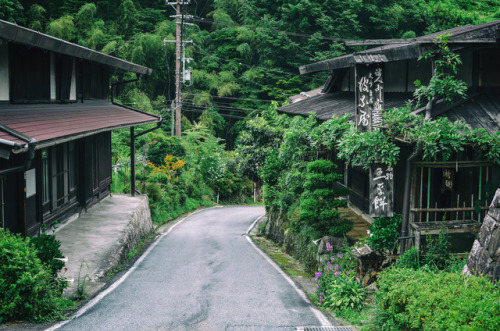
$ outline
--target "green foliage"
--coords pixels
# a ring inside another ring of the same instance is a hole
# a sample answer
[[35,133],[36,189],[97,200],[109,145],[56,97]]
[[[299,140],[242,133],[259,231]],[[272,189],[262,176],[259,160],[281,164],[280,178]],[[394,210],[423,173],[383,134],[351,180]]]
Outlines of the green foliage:
[[62,281],[56,281],[51,274],[51,270],[41,262],[37,255],[37,251],[28,238],[23,238],[0,229],[0,323],[17,320],[46,321],[62,318],[62,311],[72,305],[70,301],[62,297],[62,291],[67,284]]
[[467,330],[471,329],[494,330],[500,325],[500,316],[498,312],[500,308],[500,288],[486,279],[473,276],[465,277],[457,273],[440,272],[431,272],[427,268],[416,270],[400,268],[391,268],[378,275],[378,291],[375,296],[375,305],[384,309],[385,317],[380,324],[374,326],[374,330],[388,329],[409,330]]
[[402,215],[396,215],[392,217],[381,217],[376,219],[373,223],[370,228],[369,244],[373,249],[378,250],[393,250],[396,246],[398,242],[397,239],[399,236],[400,228],[402,221]]
[[149,161],[156,165],[162,164],[165,155],[169,154],[174,156],[177,158],[182,158],[186,155],[186,151],[181,142],[181,139],[175,136],[167,136],[160,132],[153,132],[147,137],[147,141],[144,142],[147,143],[146,156]]
[[366,291],[364,288],[355,278],[343,275],[340,275],[331,281],[328,294],[323,305],[333,310],[339,310],[349,308],[347,309],[359,310],[363,309],[365,305]]
[[31,29],[39,31],[44,31],[47,19],[46,16],[46,9],[41,6],[37,4],[33,4],[29,9],[27,14],[29,22],[30,22],[28,26]]
[[420,268],[420,254],[417,248],[413,247],[412,247],[408,249],[401,255],[400,255],[397,261],[396,266],[402,268],[406,268],[416,270]]
[[358,132],[354,126],[351,126],[350,128],[338,143],[338,156],[348,161],[354,165],[362,166],[365,169],[369,169],[370,165],[374,163],[382,163],[388,165],[392,165],[396,164],[399,158],[399,154],[400,148],[380,129],[368,132]]
[[438,36],[435,42],[436,49],[428,52],[421,57],[421,59],[433,59],[434,66],[434,70],[432,78],[427,86],[422,86],[419,81],[414,82],[417,88],[414,94],[418,99],[425,98],[429,101],[434,100],[443,99],[448,102],[452,102],[457,97],[465,98],[466,94],[467,86],[465,82],[456,79],[458,68],[462,63],[460,57],[449,48],[447,40],[452,34],[444,34]]
[[55,238],[55,235],[49,235],[44,233],[39,236],[31,238],[31,242],[34,246],[37,251],[37,256],[49,269],[53,277],[57,277],[57,273],[65,266],[65,262],[59,259],[65,258],[60,250],[61,242]]
[[63,39],[67,41],[72,41],[75,36],[74,18],[70,15],[65,15],[50,22],[47,27],[46,33],[53,36],[57,38]]
[[304,189],[303,198],[300,204],[300,210],[299,217],[300,225],[305,224],[322,234],[340,235],[341,236],[352,229],[352,222],[341,219],[337,208],[346,206],[346,202],[338,199],[339,195],[344,195],[349,192],[345,190],[341,191],[339,190],[335,191],[331,189],[336,180],[342,179],[341,175],[335,173],[336,169],[336,165],[330,161],[326,160],[317,160],[307,164],[306,181],[304,184]]
[[449,261],[450,257],[450,245],[448,233],[447,229],[443,226],[439,233],[437,239],[427,235],[427,243],[425,247],[424,256],[424,263],[432,269],[437,269],[441,270],[445,269]]
[[23,24],[25,20],[23,13],[23,7],[21,3],[17,0],[0,0],[0,19],[14,23]]
[[359,311],[365,307],[366,292],[364,288],[352,275],[355,268],[352,264],[353,257],[349,254],[350,250],[347,246],[343,248],[341,253],[337,254],[332,254],[332,246],[327,242],[326,247],[328,253],[325,258],[321,271],[315,274],[315,280],[318,284],[317,295],[318,304],[334,311],[341,311],[350,310]]

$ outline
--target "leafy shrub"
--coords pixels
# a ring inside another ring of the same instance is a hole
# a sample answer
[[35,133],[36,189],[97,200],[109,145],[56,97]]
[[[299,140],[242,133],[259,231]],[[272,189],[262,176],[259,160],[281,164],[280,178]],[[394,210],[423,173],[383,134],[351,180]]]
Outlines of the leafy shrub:
[[352,276],[354,266],[352,262],[353,257],[349,254],[350,250],[347,246],[341,249],[342,253],[332,255],[333,247],[328,242],[325,247],[329,253],[321,271],[316,273],[315,279],[318,285],[317,294],[318,302],[323,306],[335,310],[344,310],[349,309],[358,311],[364,308],[364,304],[366,296],[366,292],[362,285]]
[[18,235],[14,235],[0,228],[0,323],[15,320],[46,321],[62,317],[62,311],[72,305],[71,301],[62,297],[62,287],[66,282],[55,282],[48,267],[44,265],[37,256],[37,251],[31,243],[29,238],[25,239]]
[[326,160],[318,160],[308,163],[307,168],[306,181],[303,186],[305,190],[302,196],[302,200],[300,207],[299,220],[306,225],[312,227],[321,234],[342,235],[352,229],[353,224],[349,221],[341,219],[337,208],[346,205],[345,201],[337,199],[340,195],[347,194],[347,190],[331,190],[335,182],[343,176],[335,173],[336,166],[333,162]]
[[392,217],[380,217],[376,219],[370,228],[370,235],[369,239],[370,245],[373,249],[378,250],[392,250],[397,243],[397,239],[399,235],[399,232],[402,221],[401,215],[396,215]]
[[427,244],[425,245],[424,256],[424,263],[432,268],[435,268],[441,270],[445,269],[450,259],[450,250],[449,252],[450,244],[447,229],[443,226],[441,229],[437,238],[435,238],[428,236]]
[[160,201],[161,201],[163,194],[164,194],[160,186],[156,183],[153,183],[149,182],[151,183],[146,183],[146,193],[151,201],[152,203],[156,203]]
[[396,266],[402,268],[406,268],[416,270],[420,267],[419,258],[419,250],[414,247],[412,247],[404,252],[399,258],[397,261]]
[[498,284],[492,284],[488,279],[473,276],[465,277],[457,273],[450,273],[443,271],[432,272],[427,266],[417,270],[398,268],[391,268],[379,274],[378,284],[379,290],[375,295],[375,304],[385,310],[385,324],[375,326],[374,330],[389,329],[389,325],[396,326],[398,330],[467,330],[471,329],[490,330],[497,330],[500,323],[500,289]]
[[37,256],[41,261],[43,263],[48,266],[51,271],[52,276],[56,277],[59,270],[60,270],[65,266],[65,262],[58,259],[65,257],[60,250],[61,243],[56,239],[54,235],[49,235],[44,233],[38,237],[34,237],[30,239],[31,242],[34,246],[37,251]]
[[146,152],[146,155],[149,161],[156,165],[162,165],[165,155],[169,154],[173,155],[178,158],[181,158],[185,156],[186,152],[180,141],[180,138],[175,136],[167,136],[163,134],[159,133],[153,133],[150,139],[152,142],[148,144],[148,148]]
[[333,310],[350,308],[349,309],[359,310],[363,309],[366,297],[366,291],[362,285],[354,278],[342,274],[333,279],[329,286],[328,292],[323,305]]

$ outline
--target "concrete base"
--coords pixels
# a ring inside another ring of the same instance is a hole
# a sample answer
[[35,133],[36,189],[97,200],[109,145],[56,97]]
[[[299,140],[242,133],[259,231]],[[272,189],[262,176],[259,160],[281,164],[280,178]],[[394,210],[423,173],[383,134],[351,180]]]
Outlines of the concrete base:
[[62,225],[55,234],[57,239],[61,242],[61,250],[64,256],[68,258],[66,265],[67,270],[63,270],[61,274],[69,280],[69,288],[65,290],[65,295],[70,296],[76,293],[79,286],[87,297],[91,297],[105,285],[105,281],[100,281],[106,274],[127,259],[127,255],[139,244],[142,239],[153,231],[153,226],[150,214],[148,199],[145,195],[133,197],[126,195],[113,194],[88,210],[77,219]]

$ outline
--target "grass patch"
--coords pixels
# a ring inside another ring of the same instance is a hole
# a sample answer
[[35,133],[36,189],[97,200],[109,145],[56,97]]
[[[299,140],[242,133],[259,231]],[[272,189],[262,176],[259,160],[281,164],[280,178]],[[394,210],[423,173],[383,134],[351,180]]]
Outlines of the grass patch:
[[301,265],[292,257],[282,252],[278,246],[272,242],[262,237],[252,236],[251,237],[265,253],[272,258],[273,261],[278,264],[283,271],[294,278],[301,277],[313,279],[313,275],[307,273]]

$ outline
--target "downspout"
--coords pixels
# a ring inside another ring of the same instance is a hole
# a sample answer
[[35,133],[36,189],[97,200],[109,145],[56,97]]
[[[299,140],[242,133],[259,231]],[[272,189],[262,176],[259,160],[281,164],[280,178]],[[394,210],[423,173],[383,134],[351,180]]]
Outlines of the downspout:
[[[131,172],[130,176],[131,186],[131,196],[135,196],[135,144],[134,129],[133,125],[130,129],[130,152]],[[126,84],[136,82],[140,79],[140,74],[136,74],[136,79],[124,81],[117,82],[111,85],[111,103],[115,105],[122,105],[114,102],[116,88],[117,86]]]
[[121,105],[119,104],[114,102],[116,88],[118,85],[122,85],[139,81],[140,77],[140,74],[136,74],[136,79],[129,80],[125,81],[115,82],[117,83],[112,84],[111,89],[111,103],[117,105]]
[[[135,138],[139,137],[145,134],[160,128],[163,121],[163,117],[160,117],[160,121],[158,122],[156,127],[147,130],[140,133],[136,135],[135,132],[134,127],[130,127],[130,140],[131,174],[130,178],[131,182],[131,195],[134,196],[136,191],[135,184]],[[123,81],[112,84],[111,89],[111,103],[115,105],[124,106],[118,103],[114,102],[116,86],[130,83],[137,82],[140,78],[140,74],[137,74],[137,78],[132,80]]]

